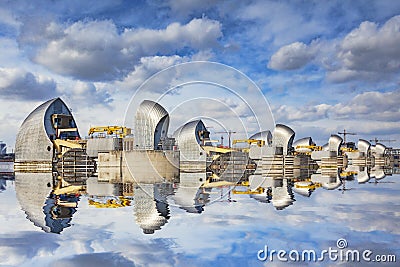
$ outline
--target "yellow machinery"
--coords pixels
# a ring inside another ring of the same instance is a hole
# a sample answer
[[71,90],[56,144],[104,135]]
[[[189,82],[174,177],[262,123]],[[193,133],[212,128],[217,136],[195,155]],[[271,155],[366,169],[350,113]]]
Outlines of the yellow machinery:
[[79,140],[74,141],[72,140],[67,140],[55,139],[57,140],[53,140],[53,143],[59,156],[60,157],[66,153],[69,149],[78,148],[80,149],[84,147],[84,143]]
[[[236,151],[235,149],[227,148],[223,148],[212,146],[202,146],[202,148],[208,153],[206,154],[210,154],[210,152],[213,152],[223,154],[234,151]],[[217,158],[216,156],[215,159]]]
[[85,191],[85,188],[87,188],[83,185],[72,185],[66,181],[64,179],[62,176],[58,175],[56,179],[57,179],[57,182],[55,186],[53,186],[53,192],[51,192],[55,195],[70,194],[80,194]]
[[343,152],[357,152],[358,150],[348,147],[342,147],[339,149]]
[[129,128],[121,126],[98,126],[90,128],[88,135],[91,136],[95,133],[106,133],[109,135],[117,135],[122,138],[130,134],[131,134],[131,128]]
[[314,190],[321,187],[323,185],[320,183],[303,183],[299,182],[301,183],[295,183],[294,186],[296,188],[303,189],[307,189]]
[[123,197],[114,197],[116,198],[112,198],[108,199],[104,202],[97,201],[92,199],[89,199],[89,205],[98,208],[118,208],[123,207],[130,206],[131,202],[130,200]]
[[308,145],[299,145],[294,148],[299,149],[309,149],[313,151],[320,151],[322,150],[322,146]]
[[257,189],[253,191],[248,189],[249,190],[244,191],[238,190],[232,190],[232,193],[235,194],[244,194],[249,195],[256,194],[260,194],[264,193],[264,188],[262,187],[258,187]]
[[295,147],[295,151],[294,153],[295,155],[300,154],[310,155],[312,151],[320,151],[322,150],[322,146],[310,145],[299,145]]
[[233,140],[233,145],[234,145],[238,143],[246,143],[250,144],[255,143],[260,147],[265,145],[265,141],[264,140],[248,139],[239,139],[237,140]]
[[352,175],[356,175],[359,173],[356,171],[344,171],[340,173],[340,176],[343,177],[348,177]]

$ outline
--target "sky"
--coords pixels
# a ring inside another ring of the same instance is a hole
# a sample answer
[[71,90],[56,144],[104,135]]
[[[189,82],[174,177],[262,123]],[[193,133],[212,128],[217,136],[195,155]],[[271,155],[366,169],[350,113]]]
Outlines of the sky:
[[[86,135],[89,127],[99,125],[119,125],[125,123],[126,110],[132,98],[144,82],[158,72],[177,64],[199,61],[216,62],[234,68],[255,83],[266,100],[256,107],[259,111],[272,112],[275,123],[284,123],[296,131],[296,138],[311,136],[320,146],[326,142],[331,134],[345,130],[358,133],[349,140],[365,139],[398,140],[386,144],[399,147],[400,89],[400,1],[272,1],[254,0],[240,1],[186,0],[168,1],[104,1],[0,1],[0,139],[8,144],[9,152],[14,146],[16,133],[24,118],[43,101],[60,96],[72,110],[82,136]],[[216,98],[217,106],[200,100],[193,103],[213,120],[213,114],[220,114],[214,122],[226,121],[223,129],[240,130],[241,125],[230,118],[232,113],[223,111],[229,108],[237,117],[251,120],[242,104],[233,99],[230,92],[218,92],[217,96],[209,95],[207,99]],[[165,107],[169,112],[180,105],[178,89]],[[255,95],[250,91],[242,91],[241,99],[253,101]],[[182,121],[191,120],[192,116],[171,123],[170,131],[171,135]],[[159,83],[160,88],[148,88],[157,99],[160,95],[160,89],[169,85]],[[222,84],[229,83],[223,73],[217,73]],[[202,91],[199,86],[194,86],[191,92]],[[217,122],[213,127],[215,132],[219,130]]]

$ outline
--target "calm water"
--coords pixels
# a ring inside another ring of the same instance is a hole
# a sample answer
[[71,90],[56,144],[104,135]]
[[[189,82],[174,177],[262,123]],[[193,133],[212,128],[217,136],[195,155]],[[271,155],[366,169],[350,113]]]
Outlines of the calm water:
[[[93,197],[87,194],[63,201],[78,202],[77,208],[70,208],[64,220],[60,220],[52,229],[63,230],[58,234],[49,232],[49,222],[55,222],[45,214],[43,206],[48,195],[40,193],[36,186],[19,188],[14,180],[0,179],[0,266],[263,266],[309,265],[314,266],[352,266],[356,265],[365,266],[366,262],[345,262],[330,260],[327,255],[323,262],[281,262],[275,257],[272,262],[259,260],[256,255],[267,246],[271,256],[271,250],[299,251],[314,250],[318,253],[330,247],[338,250],[337,239],[344,238],[347,242],[347,249],[363,251],[367,249],[373,251],[372,258],[376,255],[396,255],[397,263],[385,263],[380,266],[399,266],[400,254],[400,176],[394,175],[378,181],[371,179],[369,183],[358,184],[356,180],[347,182],[334,190],[327,190],[322,187],[316,189],[309,195],[296,189],[290,181],[284,181],[281,186],[287,196],[285,202],[288,206],[283,209],[277,209],[278,205],[272,198],[251,196],[240,194],[226,194],[229,188],[213,189],[206,194],[210,203],[196,211],[184,209],[173,204],[177,202],[177,188],[167,186],[152,192],[162,192],[164,201],[158,203],[135,194],[137,198],[129,198],[128,206],[117,208],[98,208],[89,204]],[[158,223],[159,227],[145,233],[147,219]],[[370,267],[380,264],[371,262]],[[223,198],[218,200],[222,193]]]

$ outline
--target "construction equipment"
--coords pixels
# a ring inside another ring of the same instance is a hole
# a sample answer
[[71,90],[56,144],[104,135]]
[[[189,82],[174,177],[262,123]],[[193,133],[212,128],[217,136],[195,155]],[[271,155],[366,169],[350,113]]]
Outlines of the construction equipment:
[[229,130],[227,131],[216,132],[214,133],[228,134],[228,147],[231,148],[231,138],[232,134],[237,133],[236,131]]
[[95,199],[97,200],[92,199],[92,198],[88,200],[90,206],[93,206],[97,208],[119,208],[129,206],[131,205],[131,201],[129,199],[119,196],[121,197],[109,197],[101,199]]
[[74,121],[72,115],[60,114],[54,114],[51,116],[52,124],[53,126],[56,131],[56,136],[51,138],[52,139],[79,139],[78,131]]
[[388,142],[390,147],[390,142],[394,142],[398,140],[391,139],[385,140],[379,139],[376,137],[373,139],[368,141],[376,143],[375,144],[375,145],[379,142]]
[[234,151],[233,149],[229,148],[223,148],[211,146],[202,146],[203,150],[205,150],[208,155],[209,155],[211,151],[212,152],[223,154]]
[[253,191],[249,189],[245,191],[237,190],[236,189],[232,190],[232,193],[235,194],[252,195],[255,194],[260,194],[264,193],[265,189],[262,187],[258,187],[257,189],[253,190]]
[[347,132],[344,128],[343,132],[338,132],[338,134],[343,135],[343,144],[346,145],[346,136],[349,135],[358,135],[355,133]]
[[322,146],[310,145],[299,145],[295,147],[295,154],[301,154],[310,155],[312,151],[320,151],[322,150]]
[[116,135],[122,138],[126,137],[126,136],[131,134],[131,128],[120,126],[97,126],[95,127],[91,127],[89,130],[88,135],[91,136],[95,133],[105,133],[109,135]]
[[342,147],[339,149],[343,152],[356,152],[359,150],[355,149],[348,147]]
[[323,185],[320,183],[315,183],[304,181],[294,182],[294,187],[300,189],[307,189],[314,190],[321,187]]
[[348,177],[353,175],[357,175],[359,173],[356,171],[343,171],[340,173],[340,177]]
[[84,147],[84,143],[83,143],[78,140],[77,141],[69,140],[55,139],[57,140],[53,140],[53,143],[59,156],[59,157],[66,153],[69,149],[77,148],[80,149]]
[[265,145],[265,141],[264,140],[250,139],[235,139],[232,144],[234,145],[238,143],[246,143],[251,144],[255,143],[260,147],[261,147]]

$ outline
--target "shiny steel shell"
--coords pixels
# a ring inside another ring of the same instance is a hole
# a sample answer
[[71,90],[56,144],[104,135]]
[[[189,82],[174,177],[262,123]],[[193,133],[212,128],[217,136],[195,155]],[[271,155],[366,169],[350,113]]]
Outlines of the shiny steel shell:
[[329,151],[339,153],[340,147],[342,145],[343,139],[339,136],[335,134],[332,134],[330,137],[328,142],[329,146]]
[[[29,114],[22,124],[17,135],[15,149],[15,162],[44,162],[42,161],[51,162],[53,155],[53,144],[50,138],[56,134],[55,130],[52,124],[51,116],[54,114],[61,114],[72,115],[69,109],[60,98],[55,98],[42,104]],[[76,125],[75,121],[72,122]]]
[[295,134],[295,132],[289,127],[285,125],[281,124],[277,124],[273,132],[272,146],[277,147],[282,147],[283,149],[283,155],[287,155],[290,150],[292,149],[292,145]]
[[206,131],[206,128],[204,124],[201,120],[196,120],[187,123],[176,130],[174,134],[174,138],[175,138],[180,151],[180,157],[181,161],[205,161],[206,155],[205,151],[201,148],[200,143],[201,145],[200,131]]
[[366,157],[369,154],[371,145],[368,141],[363,139],[359,139],[358,144],[358,150],[361,152],[365,153]]
[[265,145],[270,145],[272,142],[272,135],[270,131],[268,130],[264,130],[266,131],[259,132],[251,136],[249,139],[260,140],[264,141],[265,143]]
[[168,132],[169,120],[169,116],[167,111],[159,104],[155,102],[148,100],[144,100],[139,106],[136,113],[135,118],[134,128],[135,132],[134,145],[135,149],[139,149],[150,150],[158,149],[158,145],[161,139],[167,137]]

